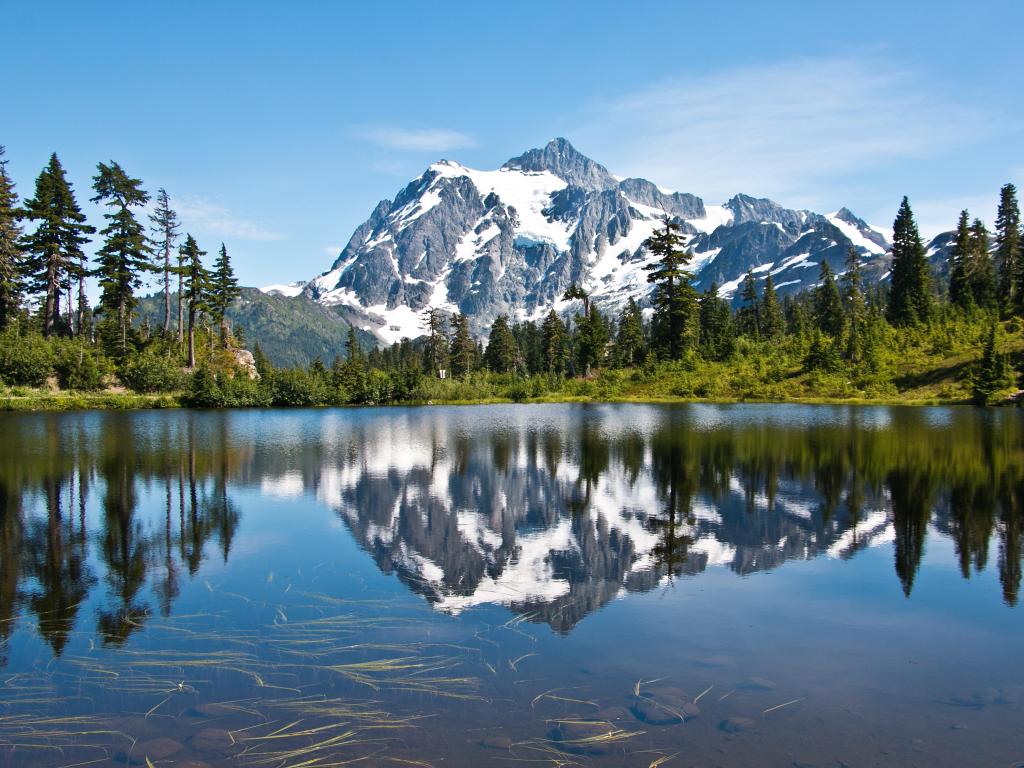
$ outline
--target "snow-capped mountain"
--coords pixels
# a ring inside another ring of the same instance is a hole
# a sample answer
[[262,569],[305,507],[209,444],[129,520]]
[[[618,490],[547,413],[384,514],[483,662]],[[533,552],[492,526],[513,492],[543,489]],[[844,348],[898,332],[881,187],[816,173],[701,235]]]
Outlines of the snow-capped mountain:
[[668,191],[642,178],[619,178],[560,138],[508,161],[496,171],[479,171],[445,159],[432,165],[391,200],[380,201],[367,221],[359,226],[331,268],[306,284],[267,287],[281,293],[298,291],[341,312],[345,318],[388,343],[422,334],[424,308],[433,307],[469,315],[474,332],[484,334],[497,315],[538,319],[552,307],[561,312],[574,308],[560,297],[571,283],[581,284],[601,309],[615,311],[632,297],[645,306],[651,289],[645,269],[653,260],[642,244],[668,217],[681,226],[694,257],[690,265],[700,290],[715,282],[724,296],[733,296],[748,269],[761,281],[770,274],[781,293],[794,293],[816,283],[822,260],[841,273],[850,246],[862,254],[867,279],[882,279],[887,270],[887,237],[845,208],[828,215],[786,208],[770,200],[740,194],[717,206],[692,194]]

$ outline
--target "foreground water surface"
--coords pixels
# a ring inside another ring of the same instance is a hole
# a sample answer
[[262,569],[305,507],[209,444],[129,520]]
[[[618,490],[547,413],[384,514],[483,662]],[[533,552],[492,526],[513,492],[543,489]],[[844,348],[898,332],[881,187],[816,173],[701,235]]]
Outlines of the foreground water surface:
[[39,414],[0,414],[0,765],[337,766],[593,765],[598,766],[1009,766],[1024,760],[1024,614],[1018,606],[1024,519],[1024,419],[1019,411],[892,407],[540,405],[446,408]]

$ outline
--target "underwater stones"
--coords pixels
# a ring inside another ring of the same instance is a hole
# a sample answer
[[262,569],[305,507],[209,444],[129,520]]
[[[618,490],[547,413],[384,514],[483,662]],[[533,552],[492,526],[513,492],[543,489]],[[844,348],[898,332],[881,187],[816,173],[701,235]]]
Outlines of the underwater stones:
[[668,725],[681,724],[687,719],[699,715],[699,707],[688,701],[684,694],[677,689],[655,689],[641,694],[633,699],[630,710],[636,719],[649,725]]
[[594,718],[612,723],[616,723],[629,720],[632,716],[630,711],[626,707],[618,706],[612,706],[599,710],[594,714]]
[[182,751],[183,745],[177,741],[168,737],[158,737],[147,741],[136,743],[129,752],[118,753],[115,757],[116,761],[137,765],[145,764],[147,759],[153,762],[165,760]]
[[606,721],[590,720],[559,721],[550,734],[551,738],[558,743],[560,748],[571,753],[589,755],[605,755],[610,754],[613,743],[600,738],[613,733],[618,729]]
[[491,749],[504,750],[511,750],[513,743],[512,739],[506,736],[496,736],[484,739],[480,741],[480,746]]
[[749,718],[739,717],[731,717],[724,720],[719,723],[719,729],[727,733],[738,733],[755,732],[759,729],[756,721]]
[[196,750],[200,752],[223,752],[236,744],[228,731],[216,728],[204,728],[190,740],[190,745]]
[[750,676],[736,686],[741,689],[767,691],[775,690],[777,686],[774,682],[766,678],[757,676]]
[[199,704],[189,709],[186,714],[193,717],[206,717],[211,718],[228,716],[237,713],[237,710],[233,709],[227,705],[214,702]]

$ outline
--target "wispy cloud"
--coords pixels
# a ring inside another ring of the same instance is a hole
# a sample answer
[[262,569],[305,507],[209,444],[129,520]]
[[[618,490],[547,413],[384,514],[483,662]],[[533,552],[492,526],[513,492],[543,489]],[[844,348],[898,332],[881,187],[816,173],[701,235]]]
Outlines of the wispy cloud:
[[354,135],[380,148],[404,151],[439,152],[476,147],[478,142],[471,135],[458,131],[439,128],[406,128],[383,126],[358,126],[353,131]]
[[274,241],[286,239],[286,235],[272,229],[257,221],[237,215],[223,204],[200,196],[190,195],[183,195],[173,198],[172,205],[179,215],[184,228],[196,235],[200,234],[223,239],[254,241]]
[[932,157],[987,133],[985,114],[928,90],[914,75],[878,57],[859,58],[804,58],[771,65],[735,69],[700,77],[684,77],[655,84],[612,101],[591,105],[575,135],[616,171],[645,176],[657,182],[720,200],[740,191],[779,196],[795,193],[804,198],[833,191],[840,176],[873,169],[897,160]]

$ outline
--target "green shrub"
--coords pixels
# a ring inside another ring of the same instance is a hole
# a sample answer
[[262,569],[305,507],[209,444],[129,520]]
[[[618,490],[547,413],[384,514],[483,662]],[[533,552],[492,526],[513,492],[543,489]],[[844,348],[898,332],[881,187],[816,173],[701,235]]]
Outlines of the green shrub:
[[119,377],[128,388],[140,393],[166,392],[180,389],[183,384],[184,374],[177,359],[147,351],[128,360],[120,370]]
[[225,401],[224,394],[220,387],[214,374],[204,366],[198,368],[189,379],[184,398],[186,404],[193,407],[206,408],[222,407]]
[[316,406],[326,404],[329,400],[329,394],[326,384],[319,376],[300,369],[283,369],[275,372],[271,383],[272,395],[272,401],[275,405],[288,406]]
[[79,340],[60,342],[56,347],[56,358],[54,366],[61,388],[77,390],[97,390],[103,388],[103,377],[111,371],[109,361],[95,348]]
[[9,330],[0,337],[0,380],[10,385],[20,385],[36,387],[43,386],[48,378],[54,373],[55,356],[52,344],[37,333],[24,336]]

